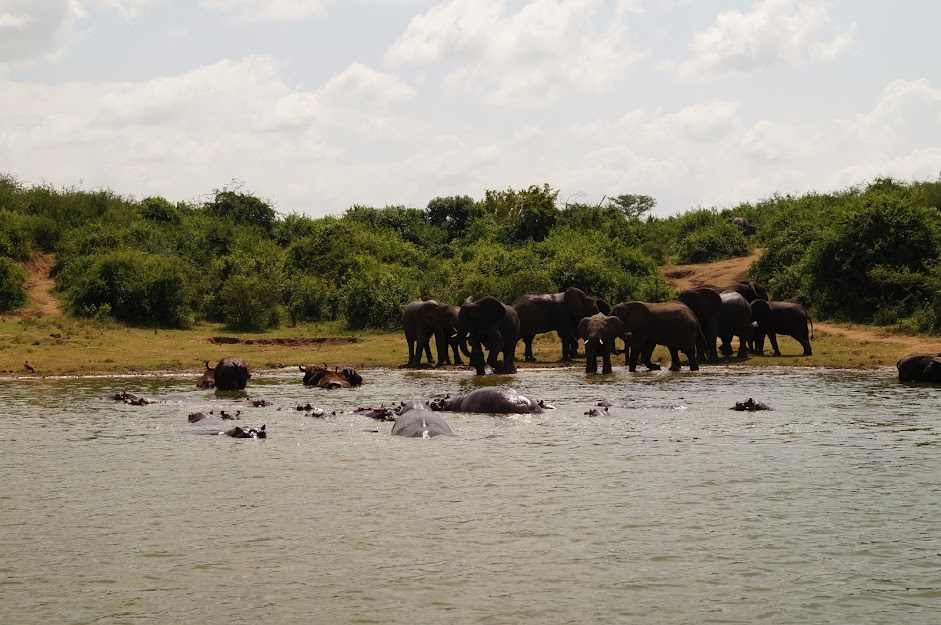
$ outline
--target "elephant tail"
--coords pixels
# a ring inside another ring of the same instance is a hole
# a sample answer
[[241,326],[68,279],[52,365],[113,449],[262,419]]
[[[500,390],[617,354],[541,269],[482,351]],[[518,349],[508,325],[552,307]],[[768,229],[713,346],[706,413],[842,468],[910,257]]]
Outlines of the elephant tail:
[[807,319],[810,324],[811,332],[810,338],[811,340],[815,340],[814,334],[813,323],[812,319],[808,313]]

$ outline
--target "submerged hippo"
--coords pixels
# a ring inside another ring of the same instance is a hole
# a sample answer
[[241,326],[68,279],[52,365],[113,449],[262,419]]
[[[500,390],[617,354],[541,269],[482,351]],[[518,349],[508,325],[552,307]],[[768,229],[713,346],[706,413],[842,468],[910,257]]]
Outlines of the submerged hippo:
[[475,412],[479,413],[518,414],[526,414],[543,413],[543,406],[523,395],[513,388],[501,386],[478,388],[466,394],[453,397],[449,396],[432,400],[430,407],[436,411]]
[[774,409],[760,401],[757,401],[749,397],[746,401],[737,401],[734,406],[730,408],[730,410],[743,411],[755,411],[766,410],[773,411]]
[[248,426],[237,426],[221,433],[234,438],[266,438],[266,426],[264,424],[259,428]]
[[429,405],[418,400],[412,400],[402,405],[395,423],[391,431],[392,435],[415,438],[428,438],[440,435],[451,435],[452,431],[445,421],[431,409]]

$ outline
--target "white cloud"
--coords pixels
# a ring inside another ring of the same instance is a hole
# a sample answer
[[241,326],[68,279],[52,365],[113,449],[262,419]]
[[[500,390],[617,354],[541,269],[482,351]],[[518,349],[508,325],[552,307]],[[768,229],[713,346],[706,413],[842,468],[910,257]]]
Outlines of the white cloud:
[[118,12],[127,20],[131,20],[135,19],[144,13],[148,7],[159,2],[161,0],[86,0],[86,3],[100,4]]
[[322,91],[324,97],[333,100],[368,107],[376,104],[383,105],[391,105],[412,99],[415,94],[414,89],[406,84],[393,74],[379,72],[359,63],[353,63],[345,71],[329,80]]
[[83,15],[80,6],[72,0],[46,0],[39,2],[32,0],[0,0],[0,65],[27,62],[39,59],[52,58],[60,54],[74,35],[76,19]]
[[208,9],[226,12],[234,15],[240,19],[250,20],[254,19],[277,20],[296,19],[322,15],[324,11],[324,0],[200,0],[200,4]]
[[730,73],[752,72],[780,65],[830,59],[842,53],[853,44],[855,27],[851,27],[834,35],[828,40],[824,31],[829,22],[829,16],[823,0],[810,0],[798,3],[793,0],[764,0],[755,4],[746,12],[734,10],[720,13],[712,26],[695,34],[690,45],[692,56],[683,62],[668,61],[661,63],[660,68],[677,73],[680,78],[693,78]]
[[446,82],[452,89],[480,91],[491,103],[525,107],[551,102],[567,91],[601,91],[621,79],[628,68],[643,56],[629,45],[626,35],[626,17],[634,8],[632,3],[620,2],[611,14],[602,16],[606,25],[600,29],[595,23],[603,3],[598,0],[534,0],[515,13],[509,13],[504,0],[449,0],[412,19],[403,35],[387,52],[386,61],[395,64],[431,65],[436,64],[457,65],[449,72]]

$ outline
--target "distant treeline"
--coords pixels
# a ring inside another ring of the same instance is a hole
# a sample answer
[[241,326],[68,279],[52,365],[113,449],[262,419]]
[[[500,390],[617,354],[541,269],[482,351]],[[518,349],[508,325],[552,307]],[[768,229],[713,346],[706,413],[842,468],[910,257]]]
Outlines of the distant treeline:
[[[25,305],[23,262],[37,252],[56,253],[55,286],[70,314],[138,325],[182,328],[198,320],[221,321],[234,329],[259,330],[287,323],[343,319],[350,329],[396,329],[405,303],[422,296],[458,304],[468,296],[493,295],[509,303],[525,291],[557,292],[574,285],[611,303],[628,300],[663,301],[673,297],[658,267],[664,263],[698,263],[745,255],[755,246],[765,249],[750,277],[766,283],[775,298],[800,300],[819,316],[863,322],[902,323],[924,333],[941,331],[941,182],[902,183],[888,178],[837,193],[778,197],[725,209],[697,209],[663,219],[650,214],[656,202],[649,196],[627,194],[604,199],[599,205],[558,202],[558,192],[547,185],[487,192],[481,200],[460,196],[433,198],[424,209],[393,206],[378,208],[356,205],[339,217],[312,218],[296,214],[278,215],[269,202],[236,189],[215,190],[203,203],[172,203],[158,196],[135,200],[106,190],[92,191],[21,185],[14,177],[0,175],[0,311]],[[746,217],[757,230],[748,237],[729,221],[734,216]]]

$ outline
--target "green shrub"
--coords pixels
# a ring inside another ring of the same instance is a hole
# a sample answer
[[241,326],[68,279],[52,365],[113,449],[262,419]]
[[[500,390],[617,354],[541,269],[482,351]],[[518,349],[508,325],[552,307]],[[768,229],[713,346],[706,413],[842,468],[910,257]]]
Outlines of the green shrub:
[[256,276],[236,275],[227,279],[223,284],[219,294],[219,300],[227,325],[234,330],[247,331],[259,331],[279,326],[279,318],[277,305],[278,297],[277,289],[270,283]]
[[742,233],[736,226],[723,222],[718,222],[692,232],[680,240],[674,261],[678,264],[685,264],[704,263],[736,257],[746,256],[748,252],[748,246]]
[[419,285],[413,278],[414,270],[402,266],[381,264],[368,257],[361,257],[356,262],[357,266],[344,286],[342,308],[348,327],[353,330],[369,328],[387,330],[393,330],[400,327],[402,311],[406,304],[419,296]]
[[131,324],[168,327],[185,327],[189,324],[190,312],[187,285],[189,272],[180,260],[133,250],[118,250],[90,257],[61,273],[57,278],[57,284],[64,293],[68,310],[80,316],[94,316],[105,306],[110,307],[110,313],[116,320]]
[[295,277],[289,281],[286,291],[287,307],[293,323],[300,321],[312,322],[333,320],[337,318],[340,308],[340,294],[335,284],[328,280],[315,276],[301,275]]
[[22,307],[27,302],[27,295],[25,289],[25,283],[28,277],[26,272],[11,259],[0,256],[0,312],[5,312]]

